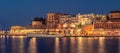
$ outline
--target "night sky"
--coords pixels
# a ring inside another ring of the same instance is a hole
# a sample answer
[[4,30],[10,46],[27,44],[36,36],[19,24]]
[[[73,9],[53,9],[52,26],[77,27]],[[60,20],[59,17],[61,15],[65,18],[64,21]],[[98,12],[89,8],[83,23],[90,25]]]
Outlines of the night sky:
[[5,29],[10,29],[8,28],[12,25],[20,25],[24,26],[30,24],[32,19],[35,17],[42,17],[44,18],[47,12],[57,12],[62,13],[60,12],[65,13],[73,14],[82,13],[80,14],[87,13],[103,14],[107,14],[110,12],[108,11],[115,10],[120,10],[120,0],[0,0],[0,27],[3,27]]

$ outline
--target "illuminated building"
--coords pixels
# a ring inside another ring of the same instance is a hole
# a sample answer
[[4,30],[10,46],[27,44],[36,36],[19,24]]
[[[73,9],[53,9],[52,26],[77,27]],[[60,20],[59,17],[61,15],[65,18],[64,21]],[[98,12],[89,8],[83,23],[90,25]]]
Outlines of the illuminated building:
[[28,28],[37,29],[44,28],[44,25],[42,23],[44,22],[38,21],[32,21],[31,26]]
[[94,24],[95,29],[110,29],[108,30],[112,29],[115,30],[113,29],[118,29],[119,31],[120,27],[120,11],[111,11],[109,15],[109,20],[108,18],[107,22],[98,22]]
[[59,23],[59,18],[61,14],[57,13],[49,13],[47,14],[46,23],[47,23],[47,27],[51,28],[55,27],[56,24]]
[[11,26],[11,28],[9,34],[18,35],[25,35],[32,32],[37,32],[41,33],[44,32],[45,29],[43,28],[38,27],[40,28],[33,28],[31,27],[29,28],[21,26]]
[[41,26],[42,24],[42,22],[38,21],[32,21],[32,26]]
[[[27,34],[31,32],[36,32],[34,33],[38,32],[42,34],[43,33],[49,32],[47,33],[52,34],[63,34],[67,36],[67,35],[70,36],[74,36],[82,34],[86,35],[87,34],[92,34],[92,32],[97,32],[95,33],[98,34],[100,33],[97,33],[98,32],[100,31],[95,29],[106,29],[104,30],[108,29],[106,30],[111,29],[120,29],[120,19],[119,14],[120,12],[118,11],[112,11],[111,13],[110,11],[109,18],[107,21],[107,16],[105,15],[95,14],[97,15],[93,14],[82,14],[78,13],[77,15],[73,16],[69,14],[61,13],[48,13],[46,18],[45,20],[41,18],[34,18],[34,19],[31,24],[31,25],[26,27],[20,26],[11,26],[10,33],[11,34]],[[46,22],[45,23],[45,24],[42,23]]]
[[[78,23],[78,18],[75,16],[67,15],[63,15],[65,16],[61,16],[60,19],[59,24],[61,25],[61,29],[64,35],[65,33],[67,37],[68,36],[76,36],[75,34],[77,34],[77,33],[76,29],[77,30],[78,25],[77,27]],[[80,32],[79,30],[81,29],[78,30]],[[69,35],[69,34],[70,34],[71,35]],[[75,32],[75,31],[76,31],[76,32]]]
[[106,22],[108,17],[106,16],[108,15],[103,14],[105,15],[100,15],[99,14],[95,15],[95,16],[94,20],[95,19],[94,22],[94,23],[97,22]]
[[109,18],[120,18],[120,11],[110,11]]
[[98,22],[94,24],[94,28],[97,29],[101,29],[99,28],[104,29],[120,29],[120,22]]
[[59,23],[62,24],[68,21],[70,21],[75,24],[78,23],[78,18],[75,16],[72,16],[68,17],[62,17],[58,20],[60,20]]
[[20,26],[11,26],[10,33],[11,34],[26,34],[28,31],[27,32],[26,27]]
[[92,18],[94,18],[94,15],[92,14],[83,14],[83,15],[79,13],[80,14],[76,15],[78,19],[78,23],[83,25],[87,25],[92,23]]

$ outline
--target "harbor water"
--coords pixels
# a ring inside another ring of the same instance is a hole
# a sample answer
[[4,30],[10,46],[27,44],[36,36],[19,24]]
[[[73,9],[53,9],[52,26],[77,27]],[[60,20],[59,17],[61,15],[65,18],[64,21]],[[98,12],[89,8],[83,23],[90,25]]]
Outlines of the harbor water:
[[18,36],[9,36],[1,35],[0,38],[0,53],[120,53],[120,37],[70,37],[54,38],[44,38],[46,37],[42,38],[34,37]]

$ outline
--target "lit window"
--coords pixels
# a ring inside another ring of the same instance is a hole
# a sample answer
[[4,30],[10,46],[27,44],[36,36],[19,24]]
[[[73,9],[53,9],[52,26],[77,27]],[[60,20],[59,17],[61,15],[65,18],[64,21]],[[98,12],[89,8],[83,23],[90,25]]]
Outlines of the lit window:
[[67,24],[64,24],[63,27],[67,27]]
[[71,24],[71,27],[75,27],[75,25],[73,24]]

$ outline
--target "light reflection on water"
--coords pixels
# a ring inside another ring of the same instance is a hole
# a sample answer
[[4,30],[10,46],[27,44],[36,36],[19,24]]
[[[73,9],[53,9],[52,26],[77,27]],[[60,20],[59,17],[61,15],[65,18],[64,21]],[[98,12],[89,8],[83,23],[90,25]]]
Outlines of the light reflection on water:
[[55,38],[55,53],[60,53],[60,45],[59,38]]
[[118,45],[119,49],[118,48],[119,53],[120,53],[120,36],[119,38],[119,47]]
[[28,50],[28,53],[37,53],[36,40],[36,38],[31,38],[33,39],[30,39]]
[[[12,37],[12,53],[23,53],[24,51],[24,42],[23,38],[19,37]],[[17,50],[16,51],[16,49],[17,49]]]
[[120,53],[120,37],[71,37],[55,38],[30,38],[23,36],[0,36],[0,53]]
[[105,53],[105,43],[104,45],[105,41],[105,37],[101,37],[100,39],[99,37],[99,45],[98,52],[101,53]]

